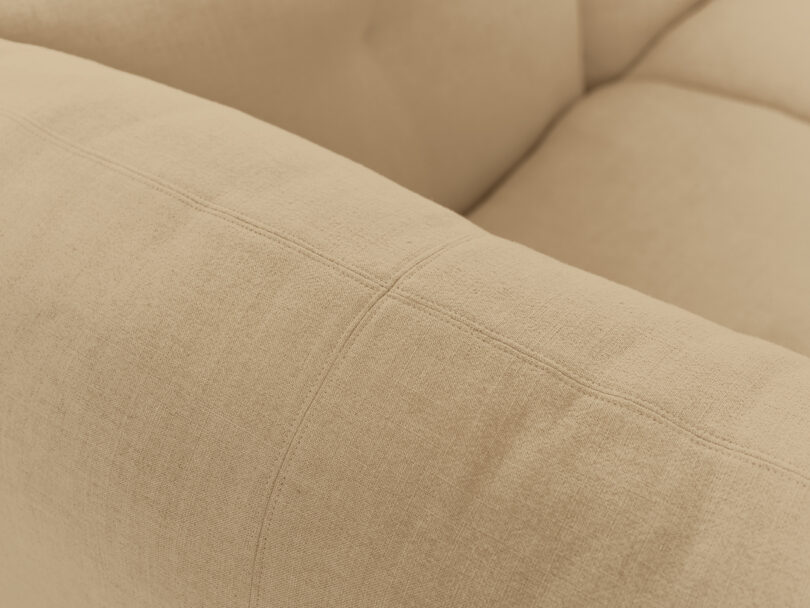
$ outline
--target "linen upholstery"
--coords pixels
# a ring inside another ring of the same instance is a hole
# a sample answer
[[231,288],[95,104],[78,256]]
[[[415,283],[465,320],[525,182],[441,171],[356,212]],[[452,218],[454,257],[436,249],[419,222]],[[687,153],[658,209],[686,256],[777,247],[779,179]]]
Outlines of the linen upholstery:
[[484,232],[466,220],[330,152],[238,112],[90,62],[39,48],[2,42],[0,60],[0,422],[0,605],[31,607],[158,606],[353,606],[802,605],[810,601],[810,444],[806,441],[809,425],[810,360],[787,349],[730,331],[682,310]]
[[810,257],[810,171],[810,129],[800,121],[772,109],[664,83],[633,80],[601,89],[578,104],[525,163],[469,217],[486,229],[534,247],[554,257],[685,308],[737,330],[770,340],[810,355],[810,274],[806,265]]
[[301,135],[364,164],[406,186],[459,211],[473,203],[532,146],[553,116],[583,90],[577,2],[570,0],[503,0],[414,0],[402,1],[258,0],[27,0],[0,4],[0,37],[58,49],[157,80],[236,108]]

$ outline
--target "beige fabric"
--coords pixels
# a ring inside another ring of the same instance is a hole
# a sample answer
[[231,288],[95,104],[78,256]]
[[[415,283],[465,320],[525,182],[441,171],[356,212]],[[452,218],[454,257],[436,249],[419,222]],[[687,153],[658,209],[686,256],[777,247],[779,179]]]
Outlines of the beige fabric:
[[808,31],[810,20],[810,2],[804,0],[712,0],[664,38],[650,53],[634,73],[640,77],[665,79],[753,101],[790,112],[806,119],[810,117],[810,38]]
[[0,4],[0,37],[42,45],[76,54],[222,102],[301,135],[360,162],[422,194],[460,211],[475,201],[527,151],[560,108],[579,94],[582,82],[576,1],[567,0],[510,0],[494,3],[489,0],[386,0],[382,1],[280,0],[29,0]]
[[[810,602],[810,409],[810,359],[736,333],[482,231],[468,221],[324,150],[237,112],[79,59],[36,48],[0,42],[0,413],[0,605],[32,608],[271,606],[802,606]],[[659,111],[693,101],[629,86],[619,91],[632,106],[634,91]],[[614,109],[607,94],[592,109],[609,114]]]
[[655,41],[657,36],[678,25],[681,18],[702,0],[579,0],[585,75],[586,81],[589,85],[599,84],[617,76],[645,51],[646,47]]
[[810,279],[809,198],[810,129],[801,122],[769,109],[663,84],[633,82],[605,88],[577,106],[514,176],[471,216],[474,221],[498,234],[523,242],[562,260],[671,302],[728,326],[810,354]]

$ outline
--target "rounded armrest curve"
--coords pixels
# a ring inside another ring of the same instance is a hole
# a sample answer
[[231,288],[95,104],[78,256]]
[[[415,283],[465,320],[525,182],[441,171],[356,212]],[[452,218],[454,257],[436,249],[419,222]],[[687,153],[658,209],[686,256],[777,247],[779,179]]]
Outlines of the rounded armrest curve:
[[810,599],[810,441],[810,359],[732,331],[489,234],[449,211],[327,150],[239,112],[94,63],[35,47],[0,41],[0,486],[0,604],[24,606],[500,606],[620,604],[799,605]]

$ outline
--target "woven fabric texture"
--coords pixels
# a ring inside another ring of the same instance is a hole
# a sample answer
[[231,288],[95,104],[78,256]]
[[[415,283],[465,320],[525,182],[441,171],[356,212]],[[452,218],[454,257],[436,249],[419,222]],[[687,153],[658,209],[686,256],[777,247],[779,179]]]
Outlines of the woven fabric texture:
[[783,348],[743,335],[490,234],[450,211],[324,149],[231,109],[72,56],[4,41],[0,45],[0,486],[0,605],[29,608],[187,607],[528,606],[802,606],[810,602],[810,409],[810,360]]

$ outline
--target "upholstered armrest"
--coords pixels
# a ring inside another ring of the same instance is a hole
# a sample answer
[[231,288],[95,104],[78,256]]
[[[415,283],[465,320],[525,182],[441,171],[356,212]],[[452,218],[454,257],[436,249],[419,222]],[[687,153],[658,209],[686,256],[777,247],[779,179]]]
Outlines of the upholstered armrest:
[[701,602],[705,605],[798,604],[809,599],[810,359],[733,332],[489,234],[459,216],[307,141],[232,110],[93,63],[33,47],[2,42],[0,49],[0,604],[4,606],[503,606]]

